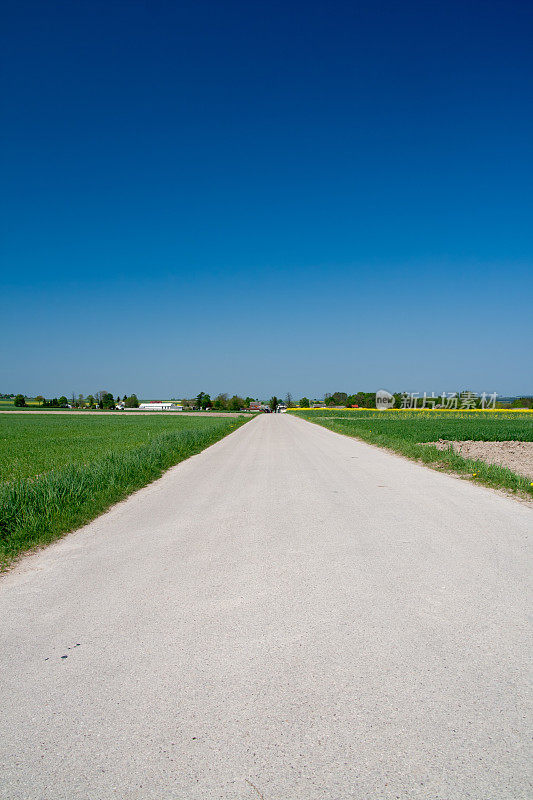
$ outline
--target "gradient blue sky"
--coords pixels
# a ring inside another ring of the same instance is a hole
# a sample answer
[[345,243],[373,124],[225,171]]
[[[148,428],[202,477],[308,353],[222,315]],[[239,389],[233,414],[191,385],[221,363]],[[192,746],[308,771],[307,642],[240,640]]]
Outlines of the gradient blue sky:
[[426,2],[223,2],[15,0],[2,4],[2,319],[0,391],[51,395],[107,389],[149,398],[224,391],[268,398],[272,393],[319,396],[326,392],[367,390],[450,391],[464,387],[507,394],[532,393],[531,363],[533,108],[531,100],[533,5],[525,2]]

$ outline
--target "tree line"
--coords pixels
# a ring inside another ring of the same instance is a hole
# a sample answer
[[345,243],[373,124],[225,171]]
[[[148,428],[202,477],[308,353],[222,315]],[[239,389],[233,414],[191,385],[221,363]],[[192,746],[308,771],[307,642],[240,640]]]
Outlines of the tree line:
[[195,398],[189,399],[184,398],[178,402],[185,407],[200,410],[212,409],[217,410],[238,411],[242,409],[249,408],[251,402],[257,399],[247,396],[246,398],[236,395],[230,397],[228,393],[220,393],[212,399],[208,393],[200,392]]
[[[33,399],[38,402],[40,407],[45,408],[65,408],[114,409],[118,403],[123,401],[126,407],[133,408],[139,408],[139,400],[135,394],[114,397],[112,393],[102,390],[86,397],[82,394],[76,395],[72,394],[70,398],[64,395],[50,399],[46,399],[43,395],[38,395]],[[19,394],[14,397],[14,405],[17,407],[23,407],[27,406],[26,400],[31,399],[24,395]]]
[[[335,406],[347,407],[376,408],[376,392],[359,392],[352,394],[348,394],[345,392],[335,392],[333,393],[326,393],[323,403],[328,407]],[[304,397],[299,400],[297,405],[302,408],[308,408],[312,405],[308,397]],[[289,393],[285,400],[286,407],[295,407],[296,404]],[[394,396],[400,398],[399,394]]]
[[[43,408],[79,408],[108,410],[115,409],[119,403],[124,403],[125,408],[139,408],[140,402],[136,394],[125,395],[116,397],[105,389],[85,397],[83,394],[57,397],[47,399],[42,395],[37,395],[34,399]],[[186,408],[193,410],[204,410],[208,409],[234,411],[249,408],[251,402],[257,399],[247,396],[246,398],[236,395],[230,397],[228,393],[220,393],[213,400],[208,393],[200,392],[195,398],[172,399],[172,401]],[[16,407],[26,407],[29,397],[21,394],[6,396],[6,399],[12,399]]]
[[[120,402],[127,408],[138,408],[140,403],[136,394],[125,395],[116,397],[108,391],[101,390],[87,396],[72,394],[70,398],[64,395],[48,399],[39,394],[34,399],[43,408],[79,408],[108,410],[115,409]],[[250,408],[250,402],[259,402],[259,398],[245,397],[234,395],[230,397],[228,393],[220,393],[212,399],[208,393],[200,392],[195,398],[171,399],[189,410],[202,410],[211,409],[221,411],[237,411]],[[327,407],[345,407],[376,408],[376,392],[359,392],[352,394],[342,392],[326,393],[323,403]],[[282,401],[287,408],[309,408],[312,404],[308,397],[303,397],[297,402],[293,400],[292,395],[288,393],[283,401],[274,395],[267,404],[274,411]],[[533,397],[520,397],[507,402],[497,402],[496,406],[502,408],[533,408]],[[427,402],[432,403],[437,407],[444,407],[447,399],[437,396],[425,400],[421,397],[413,398],[410,402],[410,407],[420,407]],[[13,400],[15,407],[26,407],[29,397],[21,394],[0,395],[0,399]],[[459,399],[464,395],[472,395],[470,407],[478,408],[482,405],[479,396],[472,392],[457,392]],[[396,408],[405,407],[406,393],[393,393]]]
[[[439,408],[453,407],[454,401],[450,402],[450,393],[446,396],[430,394],[425,396],[418,393],[412,394],[405,392],[392,392],[395,401],[394,407],[398,409],[403,407],[412,408],[434,407]],[[325,393],[324,404],[328,407],[336,406],[347,407],[376,408],[376,392],[358,392],[354,394],[348,394],[344,392]],[[482,396],[469,390],[462,390],[454,393],[457,399],[457,406],[479,409],[483,408]],[[524,396],[513,399],[509,402],[496,402],[495,406],[499,408],[523,408],[527,409],[533,407],[533,397]],[[310,401],[306,398],[302,398],[299,403],[300,407],[310,407]]]

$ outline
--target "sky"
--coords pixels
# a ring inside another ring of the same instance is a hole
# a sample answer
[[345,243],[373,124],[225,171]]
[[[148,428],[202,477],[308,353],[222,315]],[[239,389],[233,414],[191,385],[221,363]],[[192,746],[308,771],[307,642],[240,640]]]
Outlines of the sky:
[[317,398],[334,391],[453,391],[466,388],[509,395],[533,393],[531,362],[533,110],[532,3],[505,1],[392,2],[180,0],[8,0],[1,5],[1,284],[0,391],[50,396],[103,390],[153,399],[223,392],[268,399],[272,394]]

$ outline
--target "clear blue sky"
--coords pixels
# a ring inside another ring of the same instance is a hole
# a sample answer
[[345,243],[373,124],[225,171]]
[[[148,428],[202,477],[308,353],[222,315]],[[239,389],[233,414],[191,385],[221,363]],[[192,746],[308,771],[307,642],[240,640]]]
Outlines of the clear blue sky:
[[465,387],[508,394],[532,393],[531,363],[533,108],[531,100],[533,5],[522,0],[421,2],[257,2],[152,0],[13,1],[2,4],[2,318],[0,392],[54,395],[102,389],[152,398],[224,391],[267,397],[274,393],[320,397],[324,392],[368,390],[449,391]]

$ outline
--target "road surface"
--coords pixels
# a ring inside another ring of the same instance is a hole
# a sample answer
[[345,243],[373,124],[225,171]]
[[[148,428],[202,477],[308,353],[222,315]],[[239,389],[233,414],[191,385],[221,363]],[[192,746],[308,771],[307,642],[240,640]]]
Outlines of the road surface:
[[2,706],[0,710],[1,798],[32,800],[258,800],[367,800],[500,800],[532,797],[528,773],[528,635],[526,608],[528,538],[533,514],[523,504],[287,415],[263,415],[120,504],[99,519],[21,563],[0,581]]

